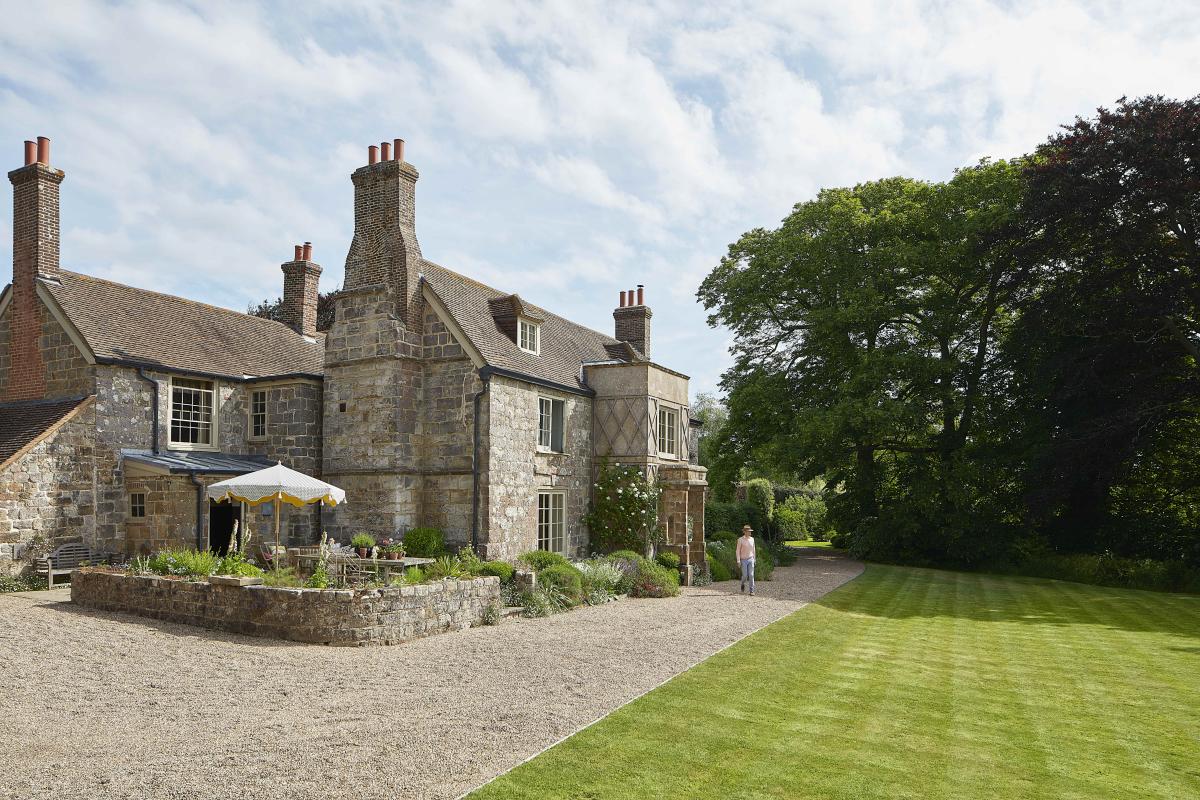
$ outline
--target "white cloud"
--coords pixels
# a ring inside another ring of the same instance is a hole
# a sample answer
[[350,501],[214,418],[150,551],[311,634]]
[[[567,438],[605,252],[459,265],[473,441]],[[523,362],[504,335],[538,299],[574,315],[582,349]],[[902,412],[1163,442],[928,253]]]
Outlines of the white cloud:
[[[0,149],[17,166],[21,139],[40,134],[54,137],[54,162],[69,173],[63,188],[64,259],[70,266],[236,308],[280,290],[279,266],[297,241],[314,241],[327,287],[338,283],[352,228],[350,172],[364,161],[366,144],[401,135],[420,169],[418,227],[426,256],[606,331],[615,292],[641,281],[654,302],[655,357],[696,377],[696,390],[711,388],[725,360],[725,333],[708,329],[693,296],[697,284],[743,230],[771,224],[820,188],[902,173],[936,180],[983,155],[1002,157],[1028,152],[1062,123],[1126,94],[1195,94],[1200,65],[1200,19],[1182,3],[1094,4],[1078,0],[923,2],[612,2],[385,2],[113,4],[73,0],[30,6],[26,0],[0,0],[0,15],[22,23],[0,28]],[[0,226],[8,230],[9,206],[0,206]],[[0,239],[0,260],[10,255],[7,237]]]

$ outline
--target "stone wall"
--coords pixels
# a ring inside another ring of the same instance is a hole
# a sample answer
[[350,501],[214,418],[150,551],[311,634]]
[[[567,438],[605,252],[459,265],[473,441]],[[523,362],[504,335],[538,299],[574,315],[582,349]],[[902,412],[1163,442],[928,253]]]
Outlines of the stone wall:
[[36,535],[43,537],[51,549],[67,542],[93,543],[94,539],[96,492],[94,465],[94,407],[89,403],[25,454],[0,471],[0,545],[10,545],[0,550],[0,572],[14,570],[11,558],[19,548]]
[[42,398],[46,399],[88,395],[94,391],[94,369],[87,361],[66,332],[40,298],[34,297],[35,309],[30,317],[32,324],[40,326],[39,335],[32,344],[38,353],[35,362],[37,376],[26,376],[31,380],[21,392],[9,392],[9,377],[13,360],[12,319],[16,311],[11,303],[0,318],[0,397]]
[[[592,475],[591,398],[541,388],[520,381],[494,376],[486,397],[489,415],[486,443],[488,461],[481,494],[481,539],[485,544],[487,558],[508,559],[537,548],[538,490],[557,490],[565,493],[565,552],[570,555],[587,555],[589,542],[588,532],[581,521],[591,497]],[[564,453],[537,452],[538,398],[544,396],[564,400]]]
[[464,629],[481,624],[486,608],[500,604],[499,578],[489,577],[460,581],[450,579],[423,585],[356,590],[281,589],[262,586],[231,586],[169,579],[155,576],[129,576],[87,569],[74,572],[71,583],[71,602],[87,608],[131,614],[253,636],[332,645],[361,645],[394,644],[441,632]]

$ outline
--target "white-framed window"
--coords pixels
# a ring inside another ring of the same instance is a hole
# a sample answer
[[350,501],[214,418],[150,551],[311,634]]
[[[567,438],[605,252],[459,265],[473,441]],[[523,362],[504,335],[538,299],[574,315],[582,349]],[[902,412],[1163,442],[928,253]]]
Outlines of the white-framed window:
[[560,553],[564,551],[565,541],[565,493],[556,491],[538,492],[538,549]]
[[138,519],[146,517],[146,496],[144,492],[134,492],[129,494],[129,517]]
[[546,397],[539,397],[538,405],[539,409],[538,420],[538,450],[560,453],[564,451],[564,416],[565,404],[563,400]]
[[267,434],[267,402],[268,394],[267,390],[255,390],[251,392],[250,411],[250,424],[249,439],[265,439]]
[[534,323],[522,318],[518,318],[518,346],[522,350],[536,355],[540,353],[540,325]]
[[178,378],[171,378],[170,423],[170,446],[181,449],[216,449],[216,387],[213,381]]
[[678,413],[676,409],[661,407],[659,411],[658,450],[660,456],[678,457],[679,453],[678,444]]

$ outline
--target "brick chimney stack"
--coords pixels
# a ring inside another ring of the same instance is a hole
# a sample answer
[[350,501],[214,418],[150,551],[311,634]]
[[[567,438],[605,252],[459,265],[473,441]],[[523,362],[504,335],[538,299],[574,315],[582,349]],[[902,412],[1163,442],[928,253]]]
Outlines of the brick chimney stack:
[[415,168],[404,160],[404,141],[396,138],[390,147],[387,142],[368,147],[368,163],[351,174],[355,190],[355,223],[354,236],[346,261],[344,289],[349,290],[371,287],[386,287],[396,305],[396,314],[410,330],[420,330],[420,313],[419,282],[421,253],[415,232],[415,185],[420,175]]
[[36,141],[24,142],[24,166],[7,173],[13,188],[13,252],[11,365],[8,384],[4,386],[1,399],[14,400],[39,398],[45,395],[45,370],[39,344],[43,311],[36,296],[37,279],[57,280],[60,267],[60,218],[59,187],[66,174],[50,166],[50,139],[39,136]]
[[612,312],[615,320],[615,338],[631,345],[643,354],[646,358],[650,358],[650,321],[652,313],[649,307],[644,304],[644,287],[640,283],[635,290],[621,291],[620,306]]
[[312,246],[309,241],[295,246],[294,259],[281,265],[284,276],[283,303],[282,311],[285,323],[299,334],[310,337],[315,337],[317,333],[317,316],[319,279],[322,269],[318,264],[312,261]]

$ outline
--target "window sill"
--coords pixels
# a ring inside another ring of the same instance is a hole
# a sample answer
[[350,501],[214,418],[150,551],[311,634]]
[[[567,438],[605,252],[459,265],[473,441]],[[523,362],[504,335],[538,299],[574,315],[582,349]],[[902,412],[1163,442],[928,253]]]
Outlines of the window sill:
[[201,445],[188,445],[184,444],[170,443],[167,449],[172,451],[193,452],[219,452],[220,448],[215,446]]

